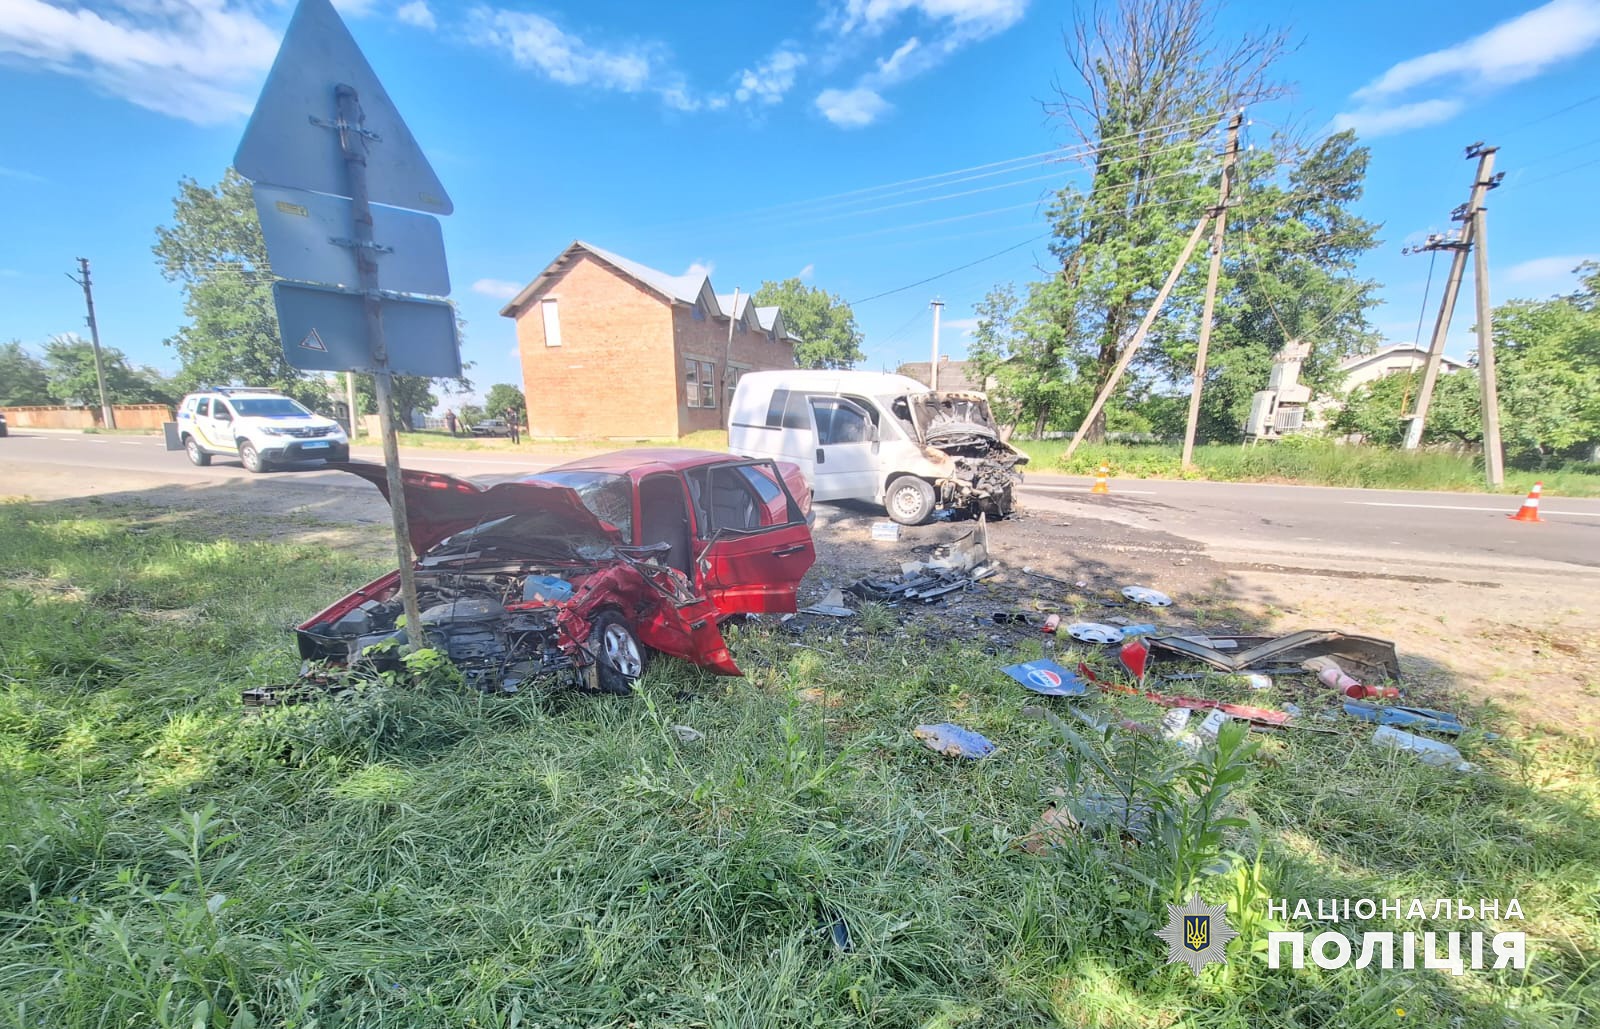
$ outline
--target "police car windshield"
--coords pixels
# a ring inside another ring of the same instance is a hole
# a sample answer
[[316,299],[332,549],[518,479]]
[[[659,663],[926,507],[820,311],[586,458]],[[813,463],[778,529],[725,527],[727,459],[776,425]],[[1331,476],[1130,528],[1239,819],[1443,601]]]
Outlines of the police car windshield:
[[258,398],[228,397],[229,402],[239,415],[255,417],[295,417],[308,416],[312,413],[297,402],[289,398]]

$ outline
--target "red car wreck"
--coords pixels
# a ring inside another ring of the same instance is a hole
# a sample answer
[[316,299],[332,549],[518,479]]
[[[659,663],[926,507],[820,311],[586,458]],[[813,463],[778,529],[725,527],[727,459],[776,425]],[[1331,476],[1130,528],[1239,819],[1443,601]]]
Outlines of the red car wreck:
[[[628,693],[653,653],[671,655],[731,676],[741,674],[720,633],[720,624],[734,614],[796,611],[797,584],[816,559],[810,531],[810,490],[797,466],[703,451],[650,448],[601,455],[486,488],[448,475],[403,471],[422,619],[430,645],[447,654],[477,689],[514,691],[522,681],[554,674],[606,692]],[[398,572],[392,572],[342,598],[298,627],[297,638],[309,679],[326,679],[330,667],[380,671],[395,664],[406,630],[396,624],[401,612]],[[388,495],[383,466],[353,463],[333,466],[367,479]]]

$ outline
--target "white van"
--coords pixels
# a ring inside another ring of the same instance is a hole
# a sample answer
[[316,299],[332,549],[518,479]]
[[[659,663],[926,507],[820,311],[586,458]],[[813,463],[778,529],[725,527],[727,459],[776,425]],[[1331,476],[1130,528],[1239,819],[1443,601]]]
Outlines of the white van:
[[942,507],[1003,518],[1014,509],[1013,489],[1028,458],[1002,441],[983,393],[935,391],[907,376],[860,371],[794,370],[745,373],[739,380],[730,413],[729,448],[738,455],[790,461],[803,469],[818,500],[861,499],[883,504],[891,518],[905,525],[920,524]]

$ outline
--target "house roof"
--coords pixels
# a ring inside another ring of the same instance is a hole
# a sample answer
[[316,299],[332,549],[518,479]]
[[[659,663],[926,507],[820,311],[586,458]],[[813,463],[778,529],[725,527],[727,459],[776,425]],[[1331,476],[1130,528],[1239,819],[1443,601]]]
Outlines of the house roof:
[[578,253],[586,253],[672,303],[702,304],[714,318],[742,318],[788,342],[800,342],[788,329],[778,306],[752,306],[750,294],[716,294],[707,275],[702,274],[674,276],[580,240],[575,240],[561,254],[501,309],[501,316],[514,318]]
[[[1390,357],[1413,357],[1419,360],[1427,359],[1428,351],[1411,343],[1396,343],[1381,348],[1371,353],[1351,356],[1340,362],[1341,371],[1350,372],[1376,361]],[[1468,366],[1466,362],[1441,354],[1441,365],[1451,370],[1461,369]]]

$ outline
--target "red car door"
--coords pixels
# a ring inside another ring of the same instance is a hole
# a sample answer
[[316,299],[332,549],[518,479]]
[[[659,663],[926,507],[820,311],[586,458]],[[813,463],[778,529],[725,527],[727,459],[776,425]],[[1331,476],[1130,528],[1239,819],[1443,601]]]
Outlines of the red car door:
[[790,493],[776,465],[770,461],[728,461],[688,472],[701,550],[695,563],[700,587],[721,613],[785,613],[797,610],[796,592],[800,581],[815,561],[814,545],[802,511]]

